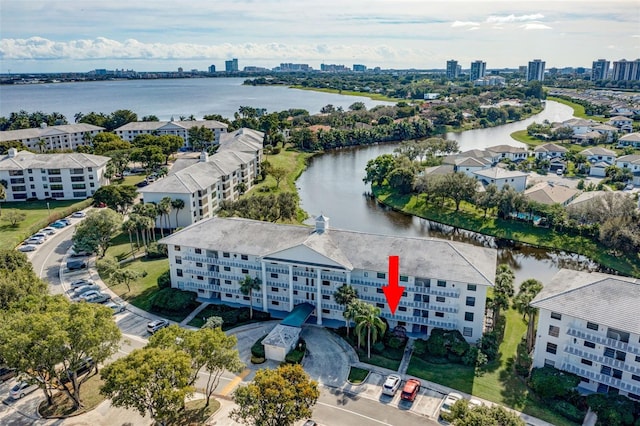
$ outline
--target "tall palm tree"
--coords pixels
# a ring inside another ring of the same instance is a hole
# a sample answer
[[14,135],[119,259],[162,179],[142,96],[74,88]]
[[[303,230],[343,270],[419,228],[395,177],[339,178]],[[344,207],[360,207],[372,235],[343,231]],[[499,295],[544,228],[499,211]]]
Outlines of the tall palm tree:
[[350,285],[344,283],[334,294],[334,299],[337,304],[344,307],[343,312],[343,316],[345,320],[347,331],[347,335],[349,335],[350,320],[354,318],[348,318],[345,314],[350,303],[354,300],[358,298],[358,294],[356,289]]
[[[6,187],[7,183],[5,180],[1,180],[0,183],[0,201],[2,201],[6,200]],[[2,203],[0,203],[0,218],[2,213],[1,207]]]
[[36,144],[38,147],[40,152],[42,153],[47,145],[47,141],[44,139],[40,139]]
[[184,200],[180,199],[172,199],[171,204],[172,208],[176,210],[176,229],[178,226],[178,217],[179,211],[185,207],[185,203]]
[[171,203],[172,199],[171,198],[167,196],[168,197],[163,197],[158,204],[157,208],[162,214],[162,215],[165,219],[165,223],[169,222],[167,227],[170,231],[171,227],[170,222]]
[[254,290],[257,291],[261,289],[261,279],[257,277],[253,278],[248,275],[246,275],[243,281],[240,282],[240,290],[243,295],[248,295],[250,299],[250,319],[254,318],[253,317],[253,309],[252,294]]
[[542,290],[543,286],[541,282],[535,279],[529,279],[522,282],[518,293],[513,302],[514,308],[523,314],[523,319],[527,318],[528,324],[526,339],[527,349],[530,353],[533,348],[535,335],[535,325],[538,309],[529,305],[541,290]]
[[136,235],[136,240],[138,249],[140,246],[140,231],[141,227],[139,223],[141,215],[135,213],[131,213],[128,217],[129,218],[128,222],[132,222],[132,224],[127,226],[131,226],[133,231],[135,231]]
[[136,230],[136,226],[135,221],[130,219],[126,221],[122,224],[122,230],[128,233],[129,238],[130,242],[131,250],[133,258],[135,259],[135,251],[132,238],[132,232]]
[[514,288],[513,284],[515,279],[515,275],[508,265],[504,264],[500,264],[497,269],[495,280],[493,304],[492,304],[494,311],[494,317],[496,320],[499,318],[501,309],[508,309],[510,305],[510,301],[514,294]]
[[386,330],[386,323],[384,323],[380,317],[381,310],[379,308],[369,305],[365,312],[360,313],[355,319],[356,323],[356,333],[361,336],[366,330],[367,336],[367,341],[368,345],[367,352],[368,358],[370,358],[372,339],[374,343],[378,340],[379,334],[383,334]]

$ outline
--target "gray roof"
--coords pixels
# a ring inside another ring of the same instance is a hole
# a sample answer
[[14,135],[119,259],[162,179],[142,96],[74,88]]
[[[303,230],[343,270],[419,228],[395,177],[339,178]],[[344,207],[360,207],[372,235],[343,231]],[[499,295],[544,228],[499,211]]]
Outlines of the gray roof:
[[27,151],[18,151],[15,157],[11,157],[7,154],[0,157],[0,170],[7,170],[42,169],[64,169],[94,167],[100,167],[106,164],[111,158],[108,157],[90,154],[78,153],[37,154]]
[[388,255],[399,255],[402,274],[432,278],[443,278],[465,283],[493,285],[497,258],[496,250],[462,243],[437,239],[398,237],[332,229],[319,234],[312,227],[270,223],[238,218],[223,218],[215,217],[198,222],[160,241],[163,243],[245,254],[266,258],[287,260],[293,249],[311,254],[324,265],[347,270],[358,269],[374,271],[386,271],[388,267]]
[[528,152],[526,148],[519,147],[515,147],[510,145],[501,144],[503,145],[498,145],[486,148],[486,150],[491,152],[494,153],[523,153]]
[[34,128],[4,131],[0,132],[0,141],[9,141],[29,139],[44,137],[55,134],[70,134],[104,130],[103,127],[82,123],[76,123],[78,124],[73,124],[53,126],[47,126],[40,128]]
[[628,155],[622,156],[617,159],[616,163],[621,163],[626,162],[634,164],[640,164],[640,154],[632,154]]
[[640,132],[636,132],[634,133],[630,133],[619,138],[619,141],[630,141],[634,142],[636,141],[640,141]]
[[556,312],[573,317],[630,332],[637,333],[640,329],[640,315],[638,315],[638,300],[640,300],[640,280],[600,273],[593,273],[562,269],[543,288],[536,298],[531,302],[531,306]]
[[593,148],[588,148],[580,152],[580,154],[587,156],[599,155],[610,156],[616,157],[617,155],[615,151],[611,150],[601,147],[591,147]]
[[203,126],[209,129],[221,128],[226,129],[228,125],[219,121],[211,120],[190,120],[188,121],[140,121],[128,123],[114,130],[117,131],[150,131],[157,130],[163,127],[167,126],[167,128],[177,126],[185,129],[189,129],[195,126]]
[[139,189],[139,193],[153,193],[192,194],[199,190],[203,190],[209,188],[212,184],[216,183],[223,174],[215,163],[209,162],[199,162],[195,164],[171,174],[154,182],[149,185]]
[[567,149],[559,145],[552,143],[545,143],[534,148],[534,152],[559,152],[564,153],[568,151]]
[[528,176],[528,174],[524,172],[507,170],[501,167],[494,167],[490,168],[472,172],[476,175],[489,178],[497,179],[514,178],[519,177]]
[[254,153],[263,148],[264,133],[252,129],[242,128],[233,132],[220,135],[220,147],[217,152],[220,152],[230,150],[242,152],[247,152]]

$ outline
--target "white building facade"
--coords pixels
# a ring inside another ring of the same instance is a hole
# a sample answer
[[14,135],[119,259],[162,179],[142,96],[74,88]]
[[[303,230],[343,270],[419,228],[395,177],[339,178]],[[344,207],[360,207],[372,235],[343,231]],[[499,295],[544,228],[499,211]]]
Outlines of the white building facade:
[[[474,342],[483,334],[486,293],[494,281],[497,255],[495,250],[455,242],[433,239],[395,237],[329,229],[327,217],[321,216],[316,219],[316,228],[269,223],[236,218],[213,218],[199,222],[161,240],[168,248],[172,287],[195,292],[203,299],[216,299],[228,304],[249,305],[249,298],[240,292],[240,283],[247,275],[261,279],[261,290],[253,294],[254,305],[262,310],[291,312],[297,304],[308,303],[315,305],[316,323],[337,326],[344,325],[343,308],[334,301],[334,294],[343,283],[353,286],[361,299],[380,308],[390,327],[401,326],[416,336],[427,336],[433,327],[459,330],[469,342]],[[406,288],[394,316],[390,312],[382,287],[388,284],[388,258],[392,254],[400,257],[400,285]]]
[[0,157],[0,181],[6,184],[6,201],[15,201],[55,199],[61,200],[84,199],[92,196],[97,189],[109,182],[104,176],[105,168],[111,158],[102,156],[78,153],[60,154],[37,154],[27,151],[18,151],[11,147],[5,156]]
[[81,123],[74,124],[51,126],[44,124],[40,128],[36,128],[4,131],[0,132],[0,142],[13,141],[21,142],[28,149],[38,152],[42,152],[52,150],[75,150],[79,146],[90,146],[93,137],[106,130],[102,127]]
[[192,121],[180,121],[134,122],[128,123],[114,130],[114,133],[124,140],[129,142],[133,141],[136,136],[145,134],[162,135],[172,135],[181,137],[184,141],[184,148],[190,148],[188,130],[194,127],[204,127],[214,132],[214,144],[219,144],[221,134],[226,133],[229,125],[213,120],[194,120]]
[[640,318],[637,314],[637,302],[640,298],[640,280],[605,274],[560,270],[530,304],[539,310],[533,366],[538,368],[547,365],[576,374],[582,378],[578,388],[588,392],[617,393],[640,401]]

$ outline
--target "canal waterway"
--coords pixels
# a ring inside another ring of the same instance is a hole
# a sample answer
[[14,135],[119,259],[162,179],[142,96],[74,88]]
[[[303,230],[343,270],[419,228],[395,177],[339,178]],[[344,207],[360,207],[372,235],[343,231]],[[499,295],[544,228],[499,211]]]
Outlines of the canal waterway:
[[[297,182],[302,207],[312,217],[321,213],[329,217],[331,227],[364,232],[412,237],[430,237],[450,239],[479,245],[496,246],[492,238],[455,229],[386,208],[364,194],[370,191],[370,186],[363,181],[367,161],[383,154],[391,153],[399,144],[382,144],[378,145],[332,151],[312,158],[308,167]],[[515,272],[517,284],[528,278],[535,278],[546,283],[560,268],[581,269],[593,266],[588,260],[580,256],[554,252],[530,247],[502,248],[498,250],[499,263],[508,263]],[[541,113],[522,121],[497,127],[447,134],[447,138],[458,141],[461,150],[480,149],[501,144],[524,146],[520,142],[513,140],[509,135],[515,131],[524,129],[534,121],[563,121],[572,117],[573,112],[570,107],[550,100]]]

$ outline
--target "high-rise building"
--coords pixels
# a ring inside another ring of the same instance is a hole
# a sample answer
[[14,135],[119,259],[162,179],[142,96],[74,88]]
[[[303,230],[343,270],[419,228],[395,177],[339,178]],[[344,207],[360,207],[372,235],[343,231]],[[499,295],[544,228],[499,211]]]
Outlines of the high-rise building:
[[535,59],[528,63],[527,72],[527,81],[544,81],[545,62],[539,59]]
[[618,61],[614,61],[613,66],[613,74],[612,79],[619,81],[640,80],[640,58],[633,61],[627,61],[626,58]]
[[367,68],[366,65],[360,64],[353,64],[353,66],[352,68],[354,72],[365,72]]
[[610,62],[604,59],[599,59],[592,62],[591,79],[592,81],[608,79],[607,78],[609,72]]
[[239,71],[238,64],[238,60],[237,58],[233,58],[233,59],[225,61],[225,71],[228,72],[237,72]]
[[459,75],[459,69],[458,62],[455,60],[448,60],[446,64],[446,75],[447,79],[454,79],[458,77]]
[[484,62],[480,60],[477,60],[471,63],[470,72],[470,81],[474,81],[485,76],[486,72],[486,62]]
[[208,72],[210,73],[214,73],[216,72],[216,68],[213,64],[208,67]]

